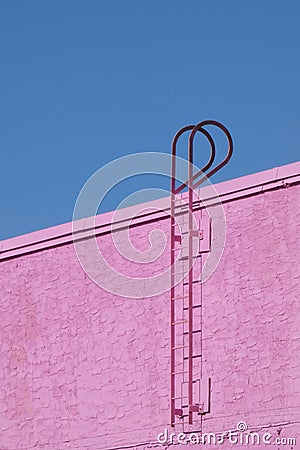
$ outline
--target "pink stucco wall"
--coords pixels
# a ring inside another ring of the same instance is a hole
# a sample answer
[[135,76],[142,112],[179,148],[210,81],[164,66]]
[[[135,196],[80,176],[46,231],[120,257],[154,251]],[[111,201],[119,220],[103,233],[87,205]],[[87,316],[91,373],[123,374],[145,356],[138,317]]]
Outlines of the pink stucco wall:
[[[150,448],[158,446],[157,435],[169,427],[170,415],[170,329],[168,292],[148,299],[125,298],[108,293],[93,283],[86,275],[78,262],[72,242],[35,251],[16,254],[0,262],[1,304],[0,353],[0,450],[22,449],[55,450],[73,449]],[[211,412],[196,421],[194,429],[206,432],[220,432],[234,429],[239,421],[245,421],[250,429],[270,432],[275,437],[298,437],[298,444],[272,446],[277,449],[300,449],[300,370],[299,361],[300,339],[299,286],[300,212],[299,203],[300,185],[295,182],[266,190],[259,189],[252,195],[243,194],[224,203],[227,226],[226,246],[218,269],[203,286],[203,375],[211,378]],[[132,238],[142,248],[144,239],[154,227],[169,233],[169,221],[163,217],[151,223],[141,223],[131,230]],[[114,251],[110,234],[103,234],[98,239],[99,245],[114,259]],[[204,448],[270,448],[270,445],[233,445],[227,441],[221,445]],[[129,265],[125,270],[141,276],[149,270],[147,264]],[[168,246],[151,270],[157,270],[169,262]],[[188,448],[177,444],[174,449]],[[179,425],[174,432],[183,431]]]

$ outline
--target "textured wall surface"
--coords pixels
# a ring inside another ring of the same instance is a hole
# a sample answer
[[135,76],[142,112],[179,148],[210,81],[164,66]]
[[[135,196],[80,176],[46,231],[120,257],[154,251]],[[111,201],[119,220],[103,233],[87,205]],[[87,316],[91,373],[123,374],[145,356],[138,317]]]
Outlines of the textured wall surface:
[[[59,450],[70,449],[151,448],[157,446],[157,435],[167,428],[169,433],[174,431],[169,427],[170,415],[170,342],[169,293],[139,299],[120,297],[98,287],[85,274],[76,257],[73,244],[58,247],[8,260],[0,263],[1,303],[0,351],[0,450],[43,449]],[[211,377],[211,413],[197,419],[194,428],[203,432],[219,432],[235,429],[237,422],[244,421],[252,429],[262,434],[268,431],[272,434],[272,444],[276,437],[298,437],[298,444],[272,445],[277,449],[300,449],[300,372],[299,361],[300,339],[299,287],[300,277],[300,230],[299,186],[291,186],[228,202],[224,206],[227,224],[226,246],[219,267],[202,288],[203,319],[203,376]],[[99,245],[114,267],[132,276],[148,277],[162,270],[169,262],[169,247],[151,264],[145,264],[147,258],[138,263],[128,262],[116,253],[110,234],[98,238]],[[156,223],[141,225],[131,230],[131,239],[141,251],[149,247],[148,234],[157,228],[169,234],[169,220]],[[270,445],[234,445],[227,440],[222,444],[205,448],[271,449]],[[183,430],[181,425],[174,428],[176,434]],[[187,448],[187,445],[175,445],[175,449]]]

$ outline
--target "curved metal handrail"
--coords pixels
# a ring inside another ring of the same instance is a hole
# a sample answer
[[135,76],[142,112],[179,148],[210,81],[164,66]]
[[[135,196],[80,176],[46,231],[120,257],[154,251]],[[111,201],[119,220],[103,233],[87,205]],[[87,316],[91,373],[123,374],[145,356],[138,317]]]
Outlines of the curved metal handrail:
[[201,122],[194,127],[191,132],[189,138],[189,151],[188,149],[189,154],[188,156],[190,165],[193,161],[193,144],[195,135],[197,131],[203,130],[203,127],[207,125],[211,125],[215,126],[219,128],[223,131],[227,138],[228,142],[228,147],[227,154],[223,161],[214,168],[199,180],[195,183],[194,183],[197,178],[202,175],[204,171],[200,170],[195,174],[189,176],[189,186],[194,189],[198,187],[201,183],[214,174],[224,166],[227,164],[231,157],[233,152],[233,141],[230,133],[226,127],[218,121],[212,120],[207,120]]
[[[176,134],[173,139],[172,146],[172,172],[171,177],[172,175],[171,192],[177,194],[186,187],[188,186],[188,180],[180,185],[179,187],[175,188],[176,176],[176,159],[177,143],[180,136],[184,133],[191,130],[195,130],[195,125],[188,125],[179,130]],[[214,161],[216,152],[215,149],[215,144],[213,139],[207,130],[201,127],[195,131],[194,135],[198,131],[205,135],[209,142],[211,147],[210,157],[206,165],[192,177],[195,179],[199,176],[199,173],[203,173],[210,168]]]

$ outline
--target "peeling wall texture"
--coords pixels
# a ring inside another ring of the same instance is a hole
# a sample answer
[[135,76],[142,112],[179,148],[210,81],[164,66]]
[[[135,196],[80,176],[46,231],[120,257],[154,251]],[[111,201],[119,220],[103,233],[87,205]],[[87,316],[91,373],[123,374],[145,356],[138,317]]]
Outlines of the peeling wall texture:
[[[299,364],[300,336],[299,289],[300,277],[300,196],[299,176],[291,183],[282,183],[270,189],[258,189],[250,195],[244,189],[244,194],[223,202],[226,220],[226,245],[220,262],[215,272],[201,287],[199,283],[195,288],[195,298],[202,297],[202,376],[211,378],[211,412],[203,416],[196,415],[194,426],[177,425],[174,429],[170,427],[170,295],[168,291],[149,298],[124,297],[109,292],[94,284],[79,264],[72,241],[55,245],[55,241],[38,250],[27,247],[11,256],[3,250],[0,265],[1,313],[0,342],[0,450],[24,449],[51,450],[80,449],[93,450],[120,448],[144,449],[167,447],[177,449],[203,447],[178,443],[177,434],[183,431],[221,432],[235,429],[238,422],[245,422],[252,432],[272,434],[271,443],[277,438],[297,438],[298,442],[253,445],[229,443],[228,436],[224,442],[203,448],[246,449],[300,449],[300,368]],[[162,254],[150,265],[146,257],[136,264],[117,254],[111,234],[101,232],[97,239],[100,248],[114,267],[132,277],[149,277],[168,265],[170,251],[168,241]],[[152,222],[142,221],[130,231],[131,241],[141,252],[149,247],[148,234],[157,228],[169,238],[169,219],[161,216]],[[169,443],[169,434],[173,432],[177,435]],[[156,439],[159,433],[164,433],[159,444]],[[166,442],[164,429],[169,430]]]

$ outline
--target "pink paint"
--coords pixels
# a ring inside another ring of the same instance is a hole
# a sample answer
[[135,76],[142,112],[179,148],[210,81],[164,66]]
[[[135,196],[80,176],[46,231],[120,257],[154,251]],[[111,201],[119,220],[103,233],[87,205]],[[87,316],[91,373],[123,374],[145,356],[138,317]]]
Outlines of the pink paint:
[[[0,450],[27,449],[79,449],[140,448],[145,449],[157,446],[157,435],[167,428],[169,433],[180,433],[183,427],[170,428],[170,351],[169,292],[147,299],[130,299],[108,293],[91,282],[78,263],[70,236],[71,225],[64,225],[2,242],[2,259],[0,270],[1,295],[0,380]],[[299,420],[300,386],[299,354],[300,344],[299,284],[300,278],[299,250],[300,246],[299,163],[217,185],[216,189],[223,198],[227,224],[226,248],[217,270],[203,286],[203,378],[211,378],[211,412],[202,418],[202,432],[221,432],[233,429],[242,420],[251,428],[285,438],[298,437],[298,444],[272,447],[283,449],[300,448]],[[109,212],[97,219],[99,245],[117,269],[137,278],[160,272],[169,261],[168,244],[164,253],[152,264],[134,264],[115,254],[111,237],[107,232],[111,216]],[[137,226],[131,229],[131,238],[141,252],[149,247],[148,236],[150,231],[157,228],[169,235],[169,223],[165,213],[153,214],[154,223],[147,221],[150,217],[136,219]],[[269,445],[234,445],[227,442],[210,448],[267,449]],[[184,444],[175,446],[175,450],[190,448]],[[200,429],[201,415],[193,428]],[[133,208],[128,211],[128,218],[135,212]],[[162,199],[161,205],[169,205]]]

